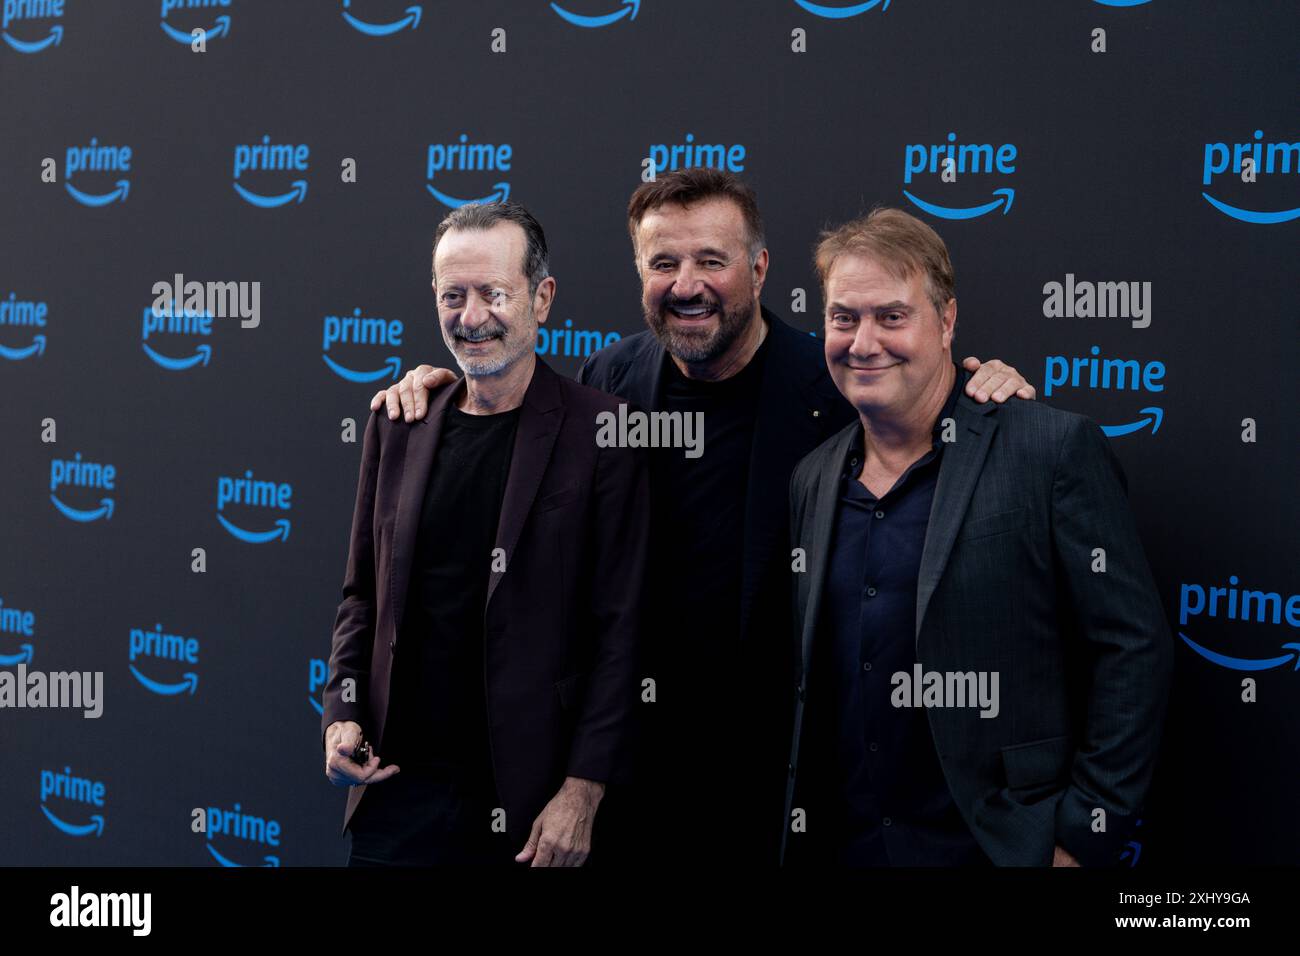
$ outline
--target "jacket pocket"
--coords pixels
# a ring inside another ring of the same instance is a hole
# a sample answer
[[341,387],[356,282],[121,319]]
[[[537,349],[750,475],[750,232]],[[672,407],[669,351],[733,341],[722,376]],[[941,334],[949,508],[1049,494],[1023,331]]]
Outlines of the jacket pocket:
[[586,673],[578,673],[562,679],[553,684],[563,709],[567,711],[576,709],[580,705],[585,687]]
[[981,538],[1016,530],[1025,526],[1028,521],[1028,508],[1019,508],[980,517],[964,523],[957,537],[959,541]]
[[1000,748],[1007,787],[1012,790],[1026,789],[1049,784],[1063,783],[1067,778],[1072,750],[1069,737],[1064,735]]
[[538,514],[561,507],[577,498],[581,490],[576,484],[547,495],[537,500],[532,510],[534,514]]

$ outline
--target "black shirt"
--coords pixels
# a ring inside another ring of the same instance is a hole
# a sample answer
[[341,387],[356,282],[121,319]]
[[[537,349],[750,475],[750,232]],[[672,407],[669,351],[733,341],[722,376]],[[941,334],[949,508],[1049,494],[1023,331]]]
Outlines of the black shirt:
[[831,639],[817,643],[811,678],[820,684],[819,700],[833,702],[829,711],[823,706],[819,725],[835,735],[834,755],[839,772],[828,775],[837,793],[831,802],[838,862],[850,865],[955,865],[986,861],[954,804],[942,773],[924,708],[897,708],[891,705],[892,674],[911,671],[916,659],[915,635],[917,581],[943,449],[943,420],[951,418],[962,386],[959,374],[935,425],[931,450],[914,462],[880,499],[858,481],[864,462],[864,437],[860,426],[844,461],[826,588],[822,634]]
[[652,497],[656,517],[651,539],[649,587],[651,619],[645,654],[658,686],[656,703],[659,745],[672,751],[669,764],[675,777],[700,774],[730,776],[720,765],[734,749],[728,743],[732,693],[745,691],[735,671],[739,656],[744,517],[752,442],[768,339],[763,341],[742,371],[719,382],[685,378],[666,353],[661,367],[660,412],[703,413],[704,443],[701,457],[686,459],[683,449],[655,449],[651,458]]
[[491,777],[485,697],[483,619],[497,527],[520,409],[492,415],[471,415],[449,405],[446,411],[419,519],[407,603],[394,657],[391,700],[382,758],[407,770],[430,769],[438,773],[482,781]]

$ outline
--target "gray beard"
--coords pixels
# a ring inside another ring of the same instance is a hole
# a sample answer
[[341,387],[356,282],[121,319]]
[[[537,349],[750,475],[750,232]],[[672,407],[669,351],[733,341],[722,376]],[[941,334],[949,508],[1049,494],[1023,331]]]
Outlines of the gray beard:
[[488,377],[502,373],[535,347],[537,335],[533,309],[530,303],[526,324],[533,329],[531,336],[523,335],[516,341],[512,341],[512,331],[502,323],[505,333],[501,340],[506,349],[505,353],[496,358],[463,357],[453,346],[457,339],[453,336],[444,335],[444,340],[461,370],[466,376],[479,377]]
[[682,333],[671,329],[666,318],[659,312],[645,312],[645,319],[648,327],[669,353],[683,362],[695,364],[714,360],[726,352],[742,334],[754,317],[754,307],[751,301],[731,311],[719,312],[719,325],[715,332]]

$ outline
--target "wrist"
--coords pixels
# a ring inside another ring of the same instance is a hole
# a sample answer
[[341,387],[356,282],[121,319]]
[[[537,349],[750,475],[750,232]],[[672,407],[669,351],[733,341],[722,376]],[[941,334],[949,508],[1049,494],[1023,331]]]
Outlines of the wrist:
[[603,782],[591,780],[584,778],[570,776],[566,778],[562,789],[569,792],[580,796],[588,802],[593,809],[597,807],[603,797],[605,786]]

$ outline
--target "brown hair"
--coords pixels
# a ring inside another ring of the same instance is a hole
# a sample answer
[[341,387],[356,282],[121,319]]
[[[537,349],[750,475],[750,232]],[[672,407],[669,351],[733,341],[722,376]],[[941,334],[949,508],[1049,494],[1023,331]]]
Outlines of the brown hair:
[[717,198],[730,200],[739,207],[746,225],[750,259],[754,261],[765,246],[764,228],[754,190],[738,177],[726,171],[703,167],[677,170],[657,176],[655,180],[643,183],[632,194],[628,206],[628,228],[635,249],[637,229],[646,214],[668,204],[685,206]]
[[875,260],[895,279],[905,279],[919,272],[924,276],[928,296],[942,318],[944,305],[955,295],[954,274],[948,251],[941,237],[925,222],[899,209],[886,207],[875,207],[867,215],[822,232],[815,250],[814,261],[824,296],[828,276],[837,258],[845,254],[862,255]]

